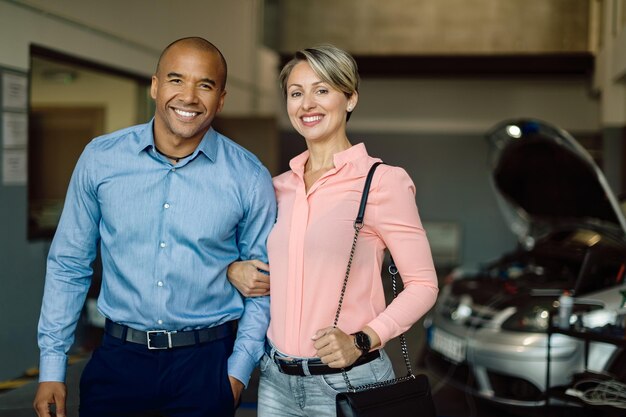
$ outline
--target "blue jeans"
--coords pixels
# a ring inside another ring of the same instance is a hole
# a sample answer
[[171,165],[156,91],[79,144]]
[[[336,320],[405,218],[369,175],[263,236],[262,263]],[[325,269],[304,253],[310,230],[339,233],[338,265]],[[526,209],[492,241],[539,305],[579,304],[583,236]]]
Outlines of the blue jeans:
[[[341,373],[323,375],[301,376],[294,376],[281,373],[277,365],[266,353],[260,361],[260,378],[258,398],[258,417],[302,416],[317,417],[336,416],[335,398],[338,393],[348,391],[347,386]],[[392,364],[385,352],[381,350],[381,357],[370,362],[353,368],[347,372],[351,384],[355,386],[392,379],[394,375]]]

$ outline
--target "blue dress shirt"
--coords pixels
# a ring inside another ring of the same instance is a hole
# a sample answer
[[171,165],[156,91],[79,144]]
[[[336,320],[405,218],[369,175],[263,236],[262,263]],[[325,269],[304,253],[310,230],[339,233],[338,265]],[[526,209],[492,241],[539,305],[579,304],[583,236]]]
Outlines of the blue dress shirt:
[[253,154],[212,129],[208,131],[193,154],[174,165],[154,149],[153,121],[96,138],[87,145],[76,166],[68,190],[62,215],[48,256],[46,280],[38,333],[40,352],[40,381],[64,381],[68,353],[93,274],[92,266],[99,243],[103,267],[102,285],[98,301],[99,312],[113,321],[141,330],[185,330],[210,327],[232,320],[240,320],[234,350],[228,361],[229,374],[246,384],[263,351],[265,335],[269,320],[269,297],[243,298],[227,279],[226,272],[229,264],[236,260],[267,259],[266,240],[276,216],[276,204],[270,174]]

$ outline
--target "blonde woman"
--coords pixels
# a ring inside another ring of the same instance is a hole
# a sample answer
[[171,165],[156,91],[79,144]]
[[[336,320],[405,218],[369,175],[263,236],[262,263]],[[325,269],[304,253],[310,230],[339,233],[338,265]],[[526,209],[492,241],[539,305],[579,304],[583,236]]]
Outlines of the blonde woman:
[[[277,221],[268,239],[268,255],[271,268],[270,324],[267,334],[266,354],[262,357],[258,409],[259,416],[335,416],[335,394],[348,390],[340,369],[346,369],[351,383],[355,386],[394,378],[392,364],[382,347],[391,339],[406,331],[433,306],[438,292],[437,281],[430,250],[416,207],[414,183],[403,169],[386,165],[379,166],[372,183],[363,228],[360,233],[338,325],[332,328],[354,232],[353,225],[368,169],[379,159],[369,156],[363,143],[353,145],[346,132],[346,125],[359,100],[359,77],[354,59],[346,52],[332,45],[299,50],[281,71],[280,80],[290,121],[306,142],[307,150],[290,161],[290,170],[273,179],[278,205]],[[249,261],[232,264],[229,273],[230,280],[245,295],[258,295],[267,292],[269,278],[256,270],[269,266]],[[389,249],[403,278],[404,290],[388,307],[385,303],[381,275],[385,247]]]

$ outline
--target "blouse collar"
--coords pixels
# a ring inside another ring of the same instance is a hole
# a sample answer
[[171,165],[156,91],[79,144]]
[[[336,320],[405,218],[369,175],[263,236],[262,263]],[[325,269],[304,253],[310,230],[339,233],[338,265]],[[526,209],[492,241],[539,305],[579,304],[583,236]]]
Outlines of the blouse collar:
[[[368,155],[364,143],[358,143],[343,151],[337,153],[333,155],[334,166],[336,171],[351,162],[359,159]],[[309,151],[307,150],[291,159],[289,165],[292,171],[303,176],[304,171],[304,167],[309,157]]]

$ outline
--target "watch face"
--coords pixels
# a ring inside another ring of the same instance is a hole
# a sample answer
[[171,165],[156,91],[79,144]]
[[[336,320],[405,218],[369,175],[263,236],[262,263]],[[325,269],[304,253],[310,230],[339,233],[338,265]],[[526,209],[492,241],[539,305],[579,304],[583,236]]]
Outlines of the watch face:
[[358,332],[356,333],[355,334],[355,343],[357,347],[361,350],[365,352],[369,351],[371,344],[369,337],[366,333],[362,332]]

